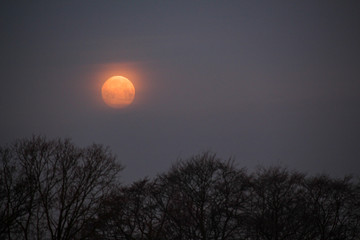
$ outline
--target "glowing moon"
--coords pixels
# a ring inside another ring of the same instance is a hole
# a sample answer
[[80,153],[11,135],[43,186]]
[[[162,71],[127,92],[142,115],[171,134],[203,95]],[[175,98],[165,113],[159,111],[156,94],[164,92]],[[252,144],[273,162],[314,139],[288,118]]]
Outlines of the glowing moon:
[[102,89],[102,97],[105,103],[109,106],[115,108],[123,108],[129,105],[133,102],[135,95],[135,89],[131,81],[124,77],[120,76],[114,76],[110,78],[103,84]]

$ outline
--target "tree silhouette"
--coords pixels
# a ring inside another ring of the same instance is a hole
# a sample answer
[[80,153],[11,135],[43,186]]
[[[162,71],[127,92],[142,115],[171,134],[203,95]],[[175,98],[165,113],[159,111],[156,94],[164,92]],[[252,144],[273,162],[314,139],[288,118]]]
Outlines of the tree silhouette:
[[259,168],[252,174],[247,174],[245,170],[234,167],[233,160],[223,161],[209,151],[178,162],[168,171],[157,176],[153,179],[143,179],[124,186],[118,184],[117,177],[122,168],[108,149],[96,144],[83,148],[76,147],[68,140],[60,139],[49,141],[42,137],[35,138],[18,140],[13,144],[0,148],[0,239],[39,239],[65,240],[69,239],[146,240],[172,239],[179,240],[286,240],[360,240],[360,182],[350,177],[338,179],[323,175],[310,177],[305,174],[279,167]]
[[165,219],[163,212],[161,212],[154,196],[155,191],[153,182],[150,182],[147,178],[133,183],[129,186],[120,188],[108,195],[103,201],[99,209],[96,217],[88,227],[92,232],[91,236],[87,239],[100,239],[98,238],[113,239],[163,239],[163,230]]
[[253,239],[280,240],[283,239],[313,239],[312,229],[313,225],[311,216],[307,207],[306,199],[304,193],[303,183],[305,179],[305,175],[297,172],[290,172],[286,169],[277,167],[272,167],[267,169],[261,168],[256,171],[252,178],[251,203],[248,210],[250,217],[248,222],[249,226],[249,236]]
[[0,148],[1,159],[0,180],[0,238],[10,238],[12,232],[20,231],[19,227],[16,223],[17,220],[25,215],[28,211],[29,207],[31,207],[31,198],[32,194],[31,187],[28,187],[26,179],[22,178],[18,173],[18,168],[13,162],[9,162],[12,152],[7,149]]
[[360,233],[360,213],[359,198],[360,200],[359,189],[351,182],[353,178],[347,177],[340,179],[333,179],[324,175],[308,178],[305,184],[307,190],[306,195],[307,205],[312,214],[311,217],[313,221],[314,233],[317,239],[323,240],[328,239],[348,240],[359,239]]
[[[16,217],[14,229],[20,229],[20,231],[13,230],[13,224],[8,224],[7,239],[52,239],[63,240],[76,238],[86,222],[96,213],[97,207],[101,199],[110,189],[122,167],[115,162],[115,158],[107,148],[94,144],[85,148],[79,148],[72,144],[70,140],[55,140],[49,141],[42,137],[35,136],[30,139],[19,140],[10,146],[1,149],[1,163],[3,167],[2,176],[7,181],[17,180],[16,185],[20,185],[25,181],[28,191],[25,191],[26,201],[20,204],[25,211]],[[20,193],[23,189],[12,188],[5,192],[10,196]],[[16,171],[10,175],[6,173],[7,166],[17,166]],[[7,197],[7,201],[13,204],[14,198]]]
[[159,193],[162,199],[166,199],[166,203],[161,203],[161,206],[167,206],[164,211],[168,217],[167,234],[168,238],[179,239],[229,239],[241,236],[243,228],[242,222],[245,220],[245,203],[247,199],[246,191],[248,187],[248,179],[243,170],[238,170],[233,166],[231,161],[224,163],[213,154],[207,152],[203,154],[195,156],[188,160],[179,162],[166,174],[159,176],[157,182],[162,190]]

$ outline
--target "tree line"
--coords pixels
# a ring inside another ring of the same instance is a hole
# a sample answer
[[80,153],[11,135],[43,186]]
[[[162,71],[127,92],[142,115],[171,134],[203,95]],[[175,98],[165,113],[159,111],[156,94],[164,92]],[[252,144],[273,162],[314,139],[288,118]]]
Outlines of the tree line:
[[152,179],[145,178],[126,185],[120,184],[119,177],[123,168],[108,148],[95,144],[83,148],[75,146],[70,140],[48,140],[43,137],[35,136],[29,139],[20,139],[11,144],[0,148],[0,239],[44,239],[59,240],[82,239],[86,240],[101,239],[113,240],[124,239],[143,239],[151,240],[170,239],[231,240],[235,239],[254,240],[306,239],[323,240],[360,240],[360,180],[351,177],[335,178],[325,175],[309,176],[303,173],[280,167],[259,168],[250,174],[245,169],[237,167],[232,159],[226,160],[219,159],[214,153],[206,152],[177,162],[166,172],[158,175]]

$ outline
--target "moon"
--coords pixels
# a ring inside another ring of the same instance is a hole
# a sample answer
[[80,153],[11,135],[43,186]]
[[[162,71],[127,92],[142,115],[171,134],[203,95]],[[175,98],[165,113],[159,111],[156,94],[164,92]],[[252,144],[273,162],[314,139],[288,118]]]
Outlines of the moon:
[[105,103],[109,106],[113,108],[122,108],[126,107],[132,103],[135,97],[135,88],[131,81],[125,77],[121,76],[114,76],[106,80],[102,87],[102,97]]

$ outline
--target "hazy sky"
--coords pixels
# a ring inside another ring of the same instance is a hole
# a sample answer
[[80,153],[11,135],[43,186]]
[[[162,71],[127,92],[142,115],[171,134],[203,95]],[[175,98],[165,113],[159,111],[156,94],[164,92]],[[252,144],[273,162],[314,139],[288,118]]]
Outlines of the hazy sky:
[[[1,79],[0,112],[0,144],[8,143],[18,138],[39,134],[51,137],[71,138],[77,145],[84,146],[94,142],[108,145],[126,167],[122,179],[127,182],[165,171],[178,159],[211,150],[223,158],[234,157],[239,166],[251,169],[260,164],[266,166],[278,164],[310,173],[327,173],[337,176],[353,173],[360,175],[360,1],[130,1],[0,1],[0,73]],[[101,100],[101,85],[111,75],[123,75],[133,81],[137,92],[134,103],[126,109],[111,109]]]

